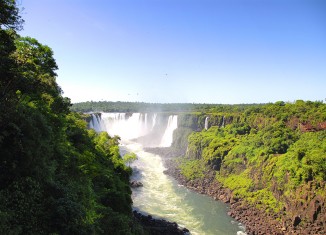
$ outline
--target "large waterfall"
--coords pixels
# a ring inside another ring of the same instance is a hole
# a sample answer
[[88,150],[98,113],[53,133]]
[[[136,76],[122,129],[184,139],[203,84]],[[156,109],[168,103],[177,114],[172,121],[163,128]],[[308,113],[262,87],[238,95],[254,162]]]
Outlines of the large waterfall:
[[160,147],[170,147],[172,143],[173,139],[173,132],[177,127],[177,115],[173,115],[169,116],[167,127],[162,138],[160,145]]
[[133,113],[131,114],[127,113],[103,113],[99,114],[92,114],[92,119],[89,126],[97,131],[106,131],[112,136],[116,135],[120,136],[122,140],[137,140],[137,142],[143,144],[144,147],[167,147],[171,146],[173,139],[173,132],[177,127],[177,123],[178,115],[159,115],[155,113]]

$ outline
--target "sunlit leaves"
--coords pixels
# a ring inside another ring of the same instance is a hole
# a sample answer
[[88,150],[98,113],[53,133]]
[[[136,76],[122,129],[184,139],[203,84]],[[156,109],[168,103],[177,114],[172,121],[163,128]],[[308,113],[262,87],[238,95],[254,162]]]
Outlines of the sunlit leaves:
[[130,164],[136,160],[137,160],[137,155],[134,153],[128,153],[124,155],[123,158],[123,162],[129,166],[130,166]]
[[22,29],[22,23],[24,22],[19,14],[19,10],[16,5],[16,1],[14,0],[1,0],[0,3],[0,29],[3,28],[8,28],[18,30]]
[[[217,172],[217,180],[227,187],[233,190],[233,193],[251,203],[264,209],[276,212],[282,208],[285,198],[296,198],[295,192],[310,183],[322,188],[309,193],[317,195],[325,195],[323,186],[326,179],[326,141],[325,130],[321,129],[326,120],[326,105],[321,102],[299,101],[292,103],[278,102],[274,104],[268,104],[255,107],[250,107],[244,112],[240,114],[225,113],[220,115],[226,116],[230,115],[232,122],[224,127],[214,126],[200,132],[194,132],[189,136],[187,153],[181,162],[180,168],[182,174],[191,179],[202,177],[202,164]],[[214,119],[218,115],[210,114],[210,119]],[[210,120],[218,125],[218,121]]]
[[63,97],[60,87],[56,84],[56,74],[57,66],[50,48],[29,37],[21,37],[12,29],[18,29],[21,23],[14,0],[0,1],[0,119],[0,202],[0,234],[112,234],[118,232],[125,234],[132,234],[129,224],[131,217],[131,201],[129,183],[130,168],[126,167],[119,153],[119,137],[111,137],[106,133],[99,134],[87,129],[87,125],[80,115],[69,112],[70,100]]

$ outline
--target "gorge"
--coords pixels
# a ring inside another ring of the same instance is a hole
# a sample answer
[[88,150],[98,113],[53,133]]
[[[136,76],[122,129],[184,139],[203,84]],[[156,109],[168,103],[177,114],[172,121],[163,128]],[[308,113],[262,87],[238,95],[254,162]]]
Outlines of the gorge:
[[142,114],[138,113],[129,114],[123,113],[102,113],[92,115],[89,125],[97,131],[106,131],[111,135],[119,135],[121,139],[120,151],[122,156],[128,152],[133,152],[137,154],[138,158],[132,165],[133,170],[132,181],[140,181],[144,187],[133,188],[132,196],[134,209],[153,215],[154,217],[168,219],[166,220],[177,222],[181,227],[185,227],[190,230],[191,234],[245,234],[243,225],[231,218],[227,213],[227,207],[223,202],[215,200],[207,196],[199,194],[182,186],[170,176],[163,173],[166,169],[162,157],[158,155],[145,151],[150,147],[160,147],[165,148],[170,147],[173,141],[173,132],[178,126],[178,115],[174,115],[151,113],[146,113]]

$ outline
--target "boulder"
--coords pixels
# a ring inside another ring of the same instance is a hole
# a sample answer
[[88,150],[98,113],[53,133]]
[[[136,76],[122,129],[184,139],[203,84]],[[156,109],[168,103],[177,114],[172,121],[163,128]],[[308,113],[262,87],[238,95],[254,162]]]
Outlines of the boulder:
[[130,184],[130,186],[134,188],[138,187],[142,187],[144,185],[139,181],[131,181]]

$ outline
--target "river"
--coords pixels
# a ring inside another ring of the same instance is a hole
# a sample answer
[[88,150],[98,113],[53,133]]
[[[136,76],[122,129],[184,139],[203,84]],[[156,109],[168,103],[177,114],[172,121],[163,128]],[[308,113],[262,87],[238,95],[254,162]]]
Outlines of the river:
[[228,235],[245,234],[243,226],[227,215],[227,208],[226,204],[220,201],[216,201],[206,195],[202,195],[186,188],[180,185],[171,177],[163,173],[165,169],[161,157],[144,151],[141,145],[133,142],[129,142],[120,146],[122,154],[129,152],[133,152],[137,154],[138,158],[132,165],[133,171],[132,180],[136,180],[143,183],[143,187],[133,188],[132,198],[133,200],[133,207],[138,210],[152,215],[158,218],[163,218],[170,221],[177,222],[180,226],[185,227],[190,230],[191,234],[206,235]]

